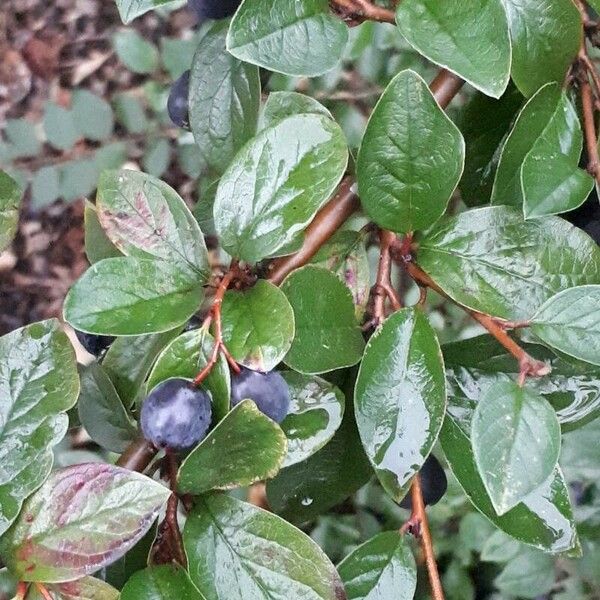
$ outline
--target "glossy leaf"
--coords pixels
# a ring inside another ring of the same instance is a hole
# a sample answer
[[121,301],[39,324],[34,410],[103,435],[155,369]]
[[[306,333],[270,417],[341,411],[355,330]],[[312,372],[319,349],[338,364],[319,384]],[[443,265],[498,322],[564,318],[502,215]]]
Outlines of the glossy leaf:
[[181,566],[174,565],[163,565],[151,566],[134,574],[125,585],[121,593],[120,600],[204,600],[204,597],[194,585],[185,570]]
[[258,68],[245,62],[241,62],[225,50],[225,40],[229,24],[227,20],[213,24],[203,37],[198,45],[192,64],[190,76],[189,103],[190,124],[194,137],[204,161],[218,173],[222,173],[227,167],[236,153],[256,132],[260,101],[260,85]]
[[281,425],[288,441],[287,454],[282,466],[286,467],[305,460],[323,447],[333,436],[341,424],[345,405],[345,398],[341,391],[334,385],[318,377],[305,375],[291,371],[285,371],[281,373],[289,387],[291,398],[291,402],[288,414]]
[[291,346],[294,335],[294,313],[284,293],[268,281],[260,280],[251,288],[244,291],[227,291],[222,306],[222,317],[223,339],[228,350],[236,361],[248,368],[264,372],[271,371],[284,357]]
[[261,130],[274,125],[288,117],[297,114],[320,114],[328,117],[333,118],[329,110],[314,98],[310,96],[296,92],[286,91],[276,91],[269,94],[262,110],[259,123],[259,130]]
[[232,21],[227,41],[227,49],[237,58],[287,75],[312,76],[320,75],[333,68],[339,61],[346,44],[348,34],[346,25],[330,13],[327,0],[253,0],[243,2]]
[[458,114],[456,122],[464,137],[466,150],[464,171],[459,186],[462,198],[468,206],[477,206],[489,203],[494,179],[503,143],[513,121],[523,101],[523,97],[512,85],[507,90],[500,99],[494,99],[479,93],[474,95]]
[[521,387],[515,382],[508,380],[496,383],[483,392],[473,415],[471,437],[474,457],[480,475],[496,511],[500,515],[506,513],[542,485],[552,474],[557,464],[560,451],[560,427],[555,412],[545,399],[526,387]]
[[290,350],[285,358],[285,363],[294,370],[304,373],[321,373],[356,364],[360,360],[364,346],[364,342],[354,314],[354,307],[349,290],[334,274],[315,266],[307,266],[293,272],[283,283],[281,288],[287,297],[294,310],[296,329],[295,337]]
[[190,279],[189,270],[183,270],[171,263],[131,257],[109,258],[92,265],[71,288],[64,302],[64,317],[74,328],[85,332],[108,335],[133,335],[166,331],[184,323],[196,312],[203,295],[202,283],[195,279]]
[[340,230],[324,244],[313,258],[311,263],[334,273],[345,283],[352,293],[356,316],[360,320],[364,314],[368,302],[371,284],[369,263],[365,245],[366,239],[364,233],[348,230]]
[[417,575],[416,564],[411,550],[404,537],[397,532],[385,532],[377,535],[357,548],[338,565],[338,571],[344,583],[348,600],[376,600],[382,598],[394,598],[398,600],[412,600],[416,591]]
[[54,472],[37,492],[26,501],[19,519],[0,541],[0,552],[8,567],[24,581],[58,582],[69,581],[96,571],[123,555],[147,532],[169,495],[169,490],[145,476],[107,464],[89,463],[65,468]]
[[511,62],[511,48],[507,17],[501,0],[473,0],[466,2],[459,0],[445,0],[441,2],[434,0],[404,0],[398,5],[396,20],[401,33],[413,47],[431,61],[457,74],[483,92],[493,97],[500,97],[508,84]]
[[[153,368],[149,375],[147,386],[149,391],[164,380],[176,377],[192,379],[205,367],[214,347],[214,339],[204,327],[184,333],[175,339],[160,353]],[[213,416],[217,421],[221,419],[229,412],[230,400],[230,372],[225,357],[221,354],[208,376],[203,382],[203,386],[211,393]]]
[[68,416],[64,413],[76,403],[79,387],[79,381],[76,368],[75,354],[69,341],[56,320],[47,320],[18,329],[0,338],[0,454],[0,536],[4,533],[19,513],[23,501],[42,484],[50,472],[53,461],[52,449],[65,435],[68,425]]
[[363,138],[358,157],[357,174],[361,203],[372,220],[382,227],[401,233],[427,228],[441,217],[463,171],[465,147],[461,133],[438,105],[424,80],[414,71],[406,70],[398,74],[389,84],[372,113]]
[[249,485],[257,481],[271,478],[278,472],[287,451],[287,440],[281,428],[262,413],[251,400],[244,400],[233,408],[184,461],[180,469],[178,479],[178,489],[184,493],[201,494],[214,489],[230,489]]
[[340,180],[346,167],[348,155],[343,133],[337,124],[323,115],[303,114],[289,117],[260,133],[240,151],[220,181],[214,205],[215,226],[224,248],[231,255],[249,262],[255,262],[278,253],[298,235],[312,219],[317,211],[330,197]]
[[117,5],[121,19],[126,24],[130,22],[137,17],[157,7],[164,5],[173,4],[173,0],[116,0]]
[[94,362],[81,368],[80,375],[81,389],[77,405],[79,417],[82,425],[93,440],[104,448],[119,453],[124,452],[128,445],[138,437],[137,427],[125,408],[109,377],[98,363]]
[[578,166],[583,144],[583,138],[577,113],[568,98],[563,94],[550,121],[525,158],[521,170],[521,184],[524,201],[523,209],[526,218],[537,217],[550,214],[557,214],[569,211],[581,205],[587,198],[594,185],[594,178]]
[[[547,399],[555,410],[563,432],[579,428],[600,415],[600,369],[589,364],[584,367],[574,365],[563,358],[559,358],[544,346],[533,344],[523,344],[524,349],[532,356],[549,364],[551,368],[550,374],[542,378],[530,378],[527,383],[529,389]],[[449,397],[455,402],[461,402],[465,400],[478,401],[484,390],[498,382],[506,380],[507,375],[515,380],[518,376],[519,368],[517,361],[497,342],[490,336],[485,335],[442,346],[445,361]]]
[[87,200],[85,201],[84,216],[85,246],[86,255],[91,265],[105,258],[110,258],[122,256],[122,254],[112,243],[103,229],[99,221],[95,206]]
[[162,333],[137,336],[118,337],[111,345],[102,360],[102,367],[108,375],[125,406],[130,407],[143,388],[143,384],[159,354],[180,332],[180,327]]
[[420,310],[411,308],[395,312],[372,337],[366,347],[356,384],[354,399],[357,424],[364,448],[385,490],[398,502],[404,497],[411,479],[418,471],[429,454],[437,438],[444,419],[446,404],[446,393],[443,360],[437,338],[426,317]]
[[596,243],[583,232],[558,217],[545,217],[525,222],[518,211],[509,207],[499,206],[471,210],[442,222],[420,240],[417,262],[446,293],[459,303],[477,311],[512,320],[529,319],[545,301],[561,289],[600,282],[600,252]]
[[201,230],[182,198],[170,186],[151,176],[137,171],[124,170],[120,171],[105,171],[99,179],[96,205],[99,220],[112,242],[125,254],[143,259],[150,258],[159,258],[176,264],[183,269],[187,267],[198,280],[205,283],[209,275],[208,255]]
[[521,179],[521,171],[524,161],[536,142],[542,135],[561,101],[561,88],[556,84],[548,84],[540,89],[522,108],[508,137],[504,143],[494,181],[492,192],[491,203],[508,205],[521,207],[524,197]]
[[17,183],[4,171],[0,170],[0,252],[2,252],[11,242],[16,232],[18,221],[21,196],[21,191]]
[[538,311],[532,320],[532,332],[548,345],[576,358],[600,366],[600,285],[588,285],[563,290],[548,300]]
[[581,18],[573,2],[569,0],[503,0],[508,17],[512,43],[512,78],[524,96],[531,96],[544,84],[555,81],[562,82],[578,51],[582,35]]
[[440,436],[440,440],[446,457],[453,473],[473,505],[496,526],[515,539],[529,545],[554,554],[570,551],[575,553],[579,551],[579,544],[567,488],[561,472],[558,467],[551,478],[519,504],[502,516],[497,515],[476,467],[469,436],[471,418],[475,405],[474,401],[449,405],[447,415]]
[[352,495],[370,479],[373,473],[368,460],[363,451],[351,405],[346,410],[341,426],[330,441],[319,451],[305,460],[284,469],[272,480],[267,483],[267,495],[269,504],[272,510],[289,521],[300,524],[312,520]]
[[322,550],[305,534],[273,514],[225,495],[215,494],[199,499],[193,512],[188,517],[183,534],[191,579],[203,592],[207,600],[245,600],[249,598],[268,600],[278,597],[298,598],[303,596],[320,600],[337,600],[343,592],[343,587],[336,570]]

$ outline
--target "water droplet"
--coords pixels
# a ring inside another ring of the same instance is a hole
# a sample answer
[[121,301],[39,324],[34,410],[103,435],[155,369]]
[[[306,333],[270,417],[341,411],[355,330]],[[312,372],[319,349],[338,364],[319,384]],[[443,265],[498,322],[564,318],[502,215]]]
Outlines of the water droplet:
[[313,503],[313,499],[308,497],[306,497],[301,500],[301,504],[304,506],[309,506]]

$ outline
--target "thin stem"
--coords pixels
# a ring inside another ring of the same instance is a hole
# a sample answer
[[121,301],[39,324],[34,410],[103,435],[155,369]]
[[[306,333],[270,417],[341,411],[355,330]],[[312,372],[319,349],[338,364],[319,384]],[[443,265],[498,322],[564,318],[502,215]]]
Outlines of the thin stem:
[[430,90],[441,108],[446,108],[461,89],[465,82],[457,75],[445,69],[441,69],[429,85]]
[[598,153],[597,141],[597,137],[594,119],[594,111],[592,91],[588,78],[587,73],[583,73],[580,82],[580,92],[582,104],[583,124],[588,159],[587,170],[600,184],[600,161]]
[[367,0],[331,0],[331,4],[345,17],[360,20],[370,20],[395,24],[395,12],[391,10],[380,7],[373,4]]
[[221,309],[224,296],[236,273],[235,269],[230,269],[222,278],[217,288],[212,304],[210,316],[214,326],[215,332],[214,336],[215,340],[212,352],[206,365],[193,380],[194,385],[199,386],[207,377],[218,360],[220,352],[224,353],[235,373],[239,373],[240,369],[225,347],[222,336],[222,332]]
[[51,595],[44,585],[36,581],[35,586],[40,594],[44,599],[45,600],[53,600],[52,596]]
[[[481,324],[510,354],[516,358],[519,364],[520,373],[529,376],[540,377],[546,375],[550,372],[550,368],[547,364],[532,357],[508,335],[503,327],[498,324],[497,320],[493,317],[467,308],[459,304],[470,316]],[[453,299],[449,296],[419,267],[413,262],[406,262],[405,266],[410,276],[414,279],[417,284],[432,289],[447,299],[457,304]]]
[[385,318],[385,301],[388,297],[394,310],[401,309],[401,302],[391,284],[391,268],[392,262],[390,250],[396,239],[395,233],[385,230],[380,230],[379,236],[380,240],[380,250],[376,282],[373,288],[373,322],[376,326],[382,323]]
[[116,465],[133,471],[142,472],[146,469],[158,453],[158,449],[151,443],[143,438],[139,438],[133,442],[119,458],[116,463]]
[[167,452],[166,457],[169,482],[172,493],[168,500],[165,518],[165,522],[167,523],[173,542],[172,546],[175,554],[173,558],[179,562],[183,567],[187,567],[187,560],[182,537],[178,522],[177,514],[179,501],[176,493],[177,483],[177,472],[178,468],[176,455],[171,452]]
[[15,600],[24,600],[27,594],[28,590],[28,585],[30,585],[26,582],[21,581],[17,584]]

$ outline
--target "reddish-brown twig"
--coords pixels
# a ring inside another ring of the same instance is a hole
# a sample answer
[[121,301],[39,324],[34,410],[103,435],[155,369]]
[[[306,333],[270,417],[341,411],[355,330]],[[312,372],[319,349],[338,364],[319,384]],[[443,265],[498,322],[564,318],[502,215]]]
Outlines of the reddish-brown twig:
[[19,581],[17,585],[16,591],[15,600],[24,600],[27,594],[29,584],[26,582]]
[[412,511],[411,516],[408,521],[404,524],[400,531],[402,534],[409,532],[419,539],[425,559],[433,600],[444,600],[444,594],[438,570],[433,547],[433,543],[425,508],[419,475],[417,474],[413,479],[411,490]]
[[200,371],[193,381],[196,386],[199,386],[207,377],[216,363],[221,352],[224,354],[234,372],[239,373],[240,369],[227,350],[223,341],[222,333],[221,310],[223,299],[228,288],[236,274],[236,270],[232,268],[224,275],[219,284],[212,302],[211,311],[202,327],[210,327],[211,321],[214,326],[214,344],[213,349],[205,367]]
[[379,234],[380,244],[380,250],[376,282],[372,290],[373,300],[373,318],[372,323],[376,326],[380,325],[385,319],[385,299],[388,298],[394,310],[399,310],[402,306],[401,302],[391,283],[391,268],[392,262],[390,250],[396,240],[396,236],[393,232],[386,230],[380,230]]
[[[509,353],[517,359],[519,365],[520,373],[523,378],[527,376],[540,377],[546,375],[550,372],[550,366],[545,363],[534,358],[530,355],[506,333],[505,328],[499,325],[496,318],[470,309],[459,304],[470,316],[481,324]],[[457,303],[437,285],[418,265],[408,260],[405,265],[409,274],[417,284],[431,289],[452,302]]]
[[351,18],[359,21],[370,20],[395,24],[395,12],[376,5],[366,0],[331,0],[331,5],[339,10],[337,11],[347,18]]
[[44,585],[36,581],[35,586],[40,594],[44,599],[45,600],[53,600],[53,599],[50,593]]
[[178,508],[178,497],[176,492],[177,486],[177,474],[178,466],[175,454],[168,451],[165,458],[167,462],[167,471],[171,492],[172,492],[167,504],[165,520],[168,525],[173,542],[172,546],[175,551],[174,559],[184,567],[187,567],[187,561],[182,536],[179,527],[177,514]]
[[139,438],[133,442],[119,458],[116,463],[116,465],[133,471],[142,472],[146,469],[158,453],[158,449],[154,447],[152,443],[142,438]]

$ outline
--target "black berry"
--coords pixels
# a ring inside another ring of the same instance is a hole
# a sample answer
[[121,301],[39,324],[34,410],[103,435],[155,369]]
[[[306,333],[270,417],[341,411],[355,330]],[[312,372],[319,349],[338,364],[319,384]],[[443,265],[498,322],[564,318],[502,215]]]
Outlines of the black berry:
[[188,0],[188,6],[193,10],[194,10],[200,20],[209,19],[219,19],[226,18],[233,15],[241,3],[241,0]]
[[162,382],[152,390],[142,404],[140,421],[143,434],[145,438],[159,448],[166,448],[174,450],[183,450],[191,448],[199,443],[206,436],[211,420],[211,403],[209,395],[185,379],[174,378]]
[[[444,471],[438,460],[433,455],[429,455],[419,472],[423,496],[425,505],[435,505],[444,495],[447,489],[447,479]],[[401,508],[412,510],[412,501],[410,491],[400,503]]]
[[168,113],[171,120],[176,126],[186,129],[190,129],[189,122],[189,107],[188,103],[189,95],[189,87],[190,71],[188,70],[172,85],[167,102]]
[[277,423],[281,423],[289,412],[290,394],[288,385],[280,374],[275,371],[262,373],[243,368],[239,375],[232,376],[231,389],[231,402],[233,407],[246,398],[254,401],[261,412]]
[[114,337],[110,336],[90,334],[75,330],[76,336],[83,347],[91,354],[97,357],[101,355],[112,343],[115,339]]
[[189,320],[184,327],[183,331],[186,332],[191,331],[197,329],[202,325],[202,321],[198,316],[194,315],[189,319]]

